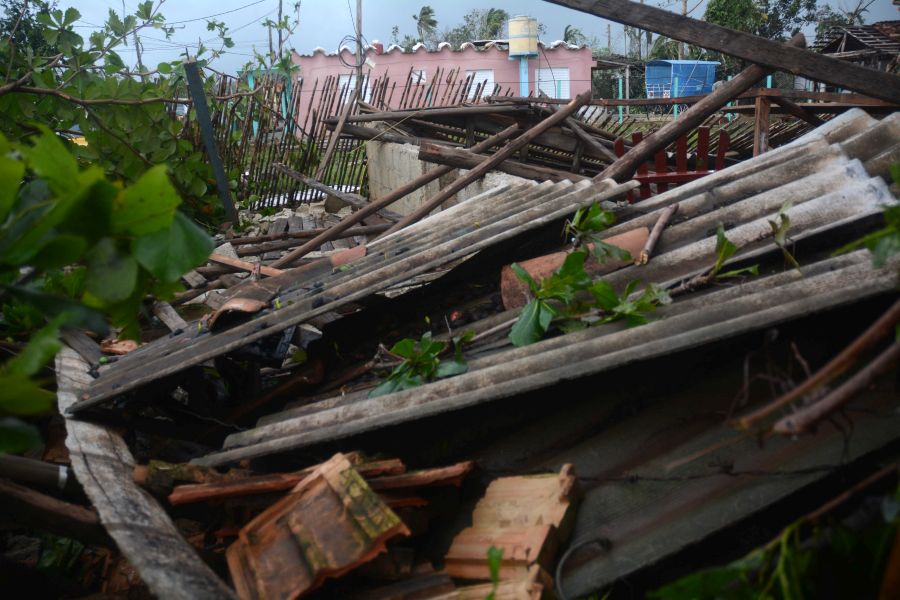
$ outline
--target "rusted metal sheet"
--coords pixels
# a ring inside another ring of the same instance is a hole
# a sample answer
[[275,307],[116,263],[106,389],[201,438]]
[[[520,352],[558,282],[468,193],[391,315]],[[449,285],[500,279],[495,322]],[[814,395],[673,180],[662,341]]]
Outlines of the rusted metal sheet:
[[239,596],[243,599],[297,598],[310,592],[321,585],[326,578],[337,577],[373,559],[384,550],[386,541],[398,535],[409,535],[409,530],[390,508],[382,502],[343,455],[339,454],[318,467],[287,496],[267,509],[240,531],[239,539],[227,549],[228,565]]

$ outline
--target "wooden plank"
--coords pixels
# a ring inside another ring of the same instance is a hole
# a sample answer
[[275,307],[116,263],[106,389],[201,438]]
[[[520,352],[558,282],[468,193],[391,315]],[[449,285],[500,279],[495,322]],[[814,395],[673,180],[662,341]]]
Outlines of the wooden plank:
[[60,500],[5,479],[0,479],[0,505],[7,519],[15,522],[17,527],[28,527],[81,541],[106,547],[114,547],[112,540],[100,523],[96,513],[85,507]]
[[153,314],[162,321],[170,331],[186,330],[188,326],[187,322],[179,315],[168,302],[159,301],[153,304]]
[[[775,103],[785,109],[790,114],[816,127],[826,122],[816,115],[811,111],[786,98],[775,96],[772,99]],[[811,108],[815,109],[814,104]]]
[[265,266],[260,266],[259,263],[253,263],[233,258],[219,254],[214,253],[209,256],[209,261],[218,264],[233,268],[241,271],[252,272],[259,268],[259,272],[263,275],[270,277],[278,276],[283,272],[279,269]]
[[325,152],[320,161],[314,178],[317,180],[322,180],[326,173],[332,157],[337,145],[348,116],[352,109],[356,105],[357,93],[355,90],[346,102],[340,114],[340,116],[330,136],[329,142]]
[[[474,153],[468,150],[447,147],[442,145],[426,143],[420,146],[418,157],[421,160],[449,166],[456,168],[471,169],[485,160],[488,156]],[[588,179],[584,176],[565,171],[537,165],[533,165],[510,160],[506,160],[496,166],[496,170],[520,177],[537,181],[559,181],[568,180],[573,182]]]
[[890,102],[896,102],[900,95],[900,76],[836,59],[810,51],[789,47],[782,43],[673,13],[669,11],[627,0],[547,0],[550,2],[630,26],[652,31],[670,38],[728,54],[769,68],[782,70],[849,89]]
[[[67,435],[66,444],[74,471],[86,494],[96,509],[100,520],[123,554],[135,568],[152,593],[159,597],[189,600],[197,598],[236,598],[231,589],[197,556],[196,552],[183,538],[167,514],[150,495],[133,482],[134,460],[127,445],[119,434],[100,425],[72,419],[66,419]],[[57,396],[60,413],[75,404],[92,379],[88,373],[88,365],[71,349],[65,348],[57,354],[55,363],[58,383]]]

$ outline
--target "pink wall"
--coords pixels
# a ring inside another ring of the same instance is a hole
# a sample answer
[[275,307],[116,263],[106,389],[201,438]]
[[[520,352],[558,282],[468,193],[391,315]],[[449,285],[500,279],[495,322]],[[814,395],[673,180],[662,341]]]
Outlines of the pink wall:
[[[478,51],[467,44],[465,50],[452,51],[446,43],[440,51],[428,51],[422,46],[415,52],[404,53],[397,47],[380,54],[372,47],[366,50],[366,55],[373,67],[368,64],[363,66],[363,73],[373,81],[388,74],[392,82],[396,82],[398,88],[393,95],[391,106],[397,108],[400,97],[399,87],[403,84],[411,68],[425,70],[426,81],[430,84],[438,66],[447,74],[452,69],[460,68],[460,79],[466,70],[492,69],[494,73],[494,82],[504,90],[511,89],[514,95],[519,95],[519,61],[508,59],[508,51],[492,47]],[[561,43],[554,48],[542,46],[539,58],[529,60],[529,91],[535,91],[537,83],[536,69],[569,67],[569,95],[573,96],[590,89],[593,61],[590,48],[573,48]],[[321,49],[317,49],[310,55],[301,55],[294,51],[292,61],[299,66],[299,77],[303,78],[299,115],[300,123],[305,122],[307,112],[310,106],[310,96],[315,93],[312,106],[317,106],[319,90],[328,76],[348,75],[352,71],[341,63],[337,54],[327,54]],[[345,47],[342,51],[346,62],[353,64],[355,55]],[[439,98],[446,88],[443,84],[434,95]]]

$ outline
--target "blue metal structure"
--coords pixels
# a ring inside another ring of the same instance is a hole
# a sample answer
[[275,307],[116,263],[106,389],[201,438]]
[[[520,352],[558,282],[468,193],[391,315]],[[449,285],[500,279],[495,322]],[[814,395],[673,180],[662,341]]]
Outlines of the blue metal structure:
[[711,93],[715,77],[715,71],[718,61],[682,60],[658,59],[647,63],[645,77],[647,98],[663,98],[698,95]]

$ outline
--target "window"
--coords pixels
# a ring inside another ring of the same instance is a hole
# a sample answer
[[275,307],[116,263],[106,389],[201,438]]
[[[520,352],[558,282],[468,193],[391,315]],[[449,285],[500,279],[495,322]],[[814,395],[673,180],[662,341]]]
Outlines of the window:
[[468,98],[474,99],[479,86],[484,84],[481,93],[482,97],[492,95],[495,87],[494,78],[494,73],[492,69],[484,69],[480,70],[467,70],[465,73],[467,77],[473,76],[472,83],[469,89]]
[[[344,99],[345,103],[356,86],[356,78],[355,74],[346,74],[344,75],[339,75],[338,82],[338,91],[340,92],[344,90],[345,86],[349,85],[348,91]],[[368,84],[368,78],[364,78],[363,101],[367,102],[369,101],[370,91]]]
[[410,79],[411,83],[415,84],[419,84],[423,85],[427,83],[426,77],[426,73],[425,69],[412,69],[410,73]]
[[556,67],[558,68],[536,69],[537,86],[538,90],[545,93],[548,97],[556,99],[571,99],[569,67]]

